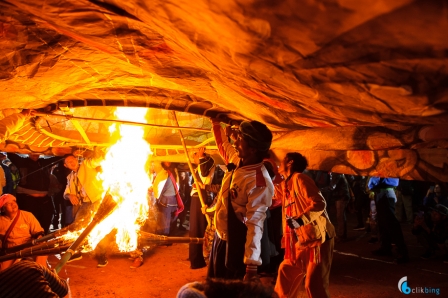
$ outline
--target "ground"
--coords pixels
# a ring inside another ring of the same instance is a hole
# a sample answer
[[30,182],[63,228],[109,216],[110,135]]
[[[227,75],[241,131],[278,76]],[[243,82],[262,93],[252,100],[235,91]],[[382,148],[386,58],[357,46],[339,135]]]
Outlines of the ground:
[[[409,297],[448,297],[448,264],[443,262],[440,257],[425,261],[419,258],[423,249],[416,241],[410,232],[411,226],[407,224],[402,224],[403,229],[410,253],[411,261],[406,264],[396,265],[390,257],[372,257],[371,250],[378,248],[378,244],[367,244],[371,234],[361,231],[352,231],[355,224],[353,214],[349,214],[349,237],[347,241],[336,243],[330,281],[330,291],[332,297],[358,297],[362,298],[407,296],[398,291],[398,282],[402,277],[407,276],[408,286],[413,289],[440,289],[439,295],[435,294],[410,294]],[[162,246],[154,248],[149,255],[145,257],[145,263],[140,268],[134,269],[130,268],[132,261],[128,259],[128,254],[114,254],[109,256],[109,264],[103,268],[96,268],[97,262],[86,253],[82,259],[65,265],[60,273],[61,277],[68,278],[71,290],[71,297],[75,298],[90,297],[150,297],[154,298],[175,297],[179,288],[186,283],[194,281],[204,281],[206,274],[206,268],[191,270],[188,259],[188,244],[174,244],[170,246]],[[273,278],[264,277],[261,281],[268,285],[272,284]],[[50,256],[50,264],[54,266],[59,261],[55,256]],[[302,297],[306,297],[304,291]]]
[[[164,246],[155,248],[151,254],[145,257],[145,262],[140,268],[134,269],[129,268],[133,261],[128,259],[129,255],[125,254],[118,254],[109,256],[109,262],[107,266],[102,268],[96,268],[97,261],[92,258],[88,254],[84,254],[81,260],[66,264],[60,272],[60,276],[64,278],[69,278],[69,283],[71,291],[71,297],[152,297],[156,298],[161,297],[175,297],[178,290],[181,286],[188,282],[200,280],[204,280],[206,273],[206,269],[191,270],[188,259],[188,244],[174,244],[168,247]],[[53,255],[50,259],[50,264],[56,265],[58,261]]]

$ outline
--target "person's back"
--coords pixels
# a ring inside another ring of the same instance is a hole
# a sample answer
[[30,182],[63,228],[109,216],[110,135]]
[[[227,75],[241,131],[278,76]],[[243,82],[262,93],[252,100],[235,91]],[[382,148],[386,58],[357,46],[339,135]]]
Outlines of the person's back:
[[392,256],[392,243],[394,243],[398,254],[394,261],[397,263],[405,263],[409,261],[408,252],[406,244],[403,236],[402,229],[395,215],[395,211],[396,195],[393,189],[399,185],[399,178],[389,178],[371,177],[368,182],[369,189],[375,191],[375,199],[377,214],[377,218],[381,243],[381,248],[372,251],[373,254],[379,256]]
[[64,297],[68,294],[68,285],[66,281],[60,278],[52,271],[41,265],[29,260],[23,260],[0,272],[0,296],[4,298],[31,297],[53,298]]
[[264,298],[274,298],[278,297],[271,286],[264,285],[259,282],[246,282],[238,280],[208,279],[204,282],[196,282],[188,283],[181,287],[178,292],[176,298],[206,298],[231,297]]

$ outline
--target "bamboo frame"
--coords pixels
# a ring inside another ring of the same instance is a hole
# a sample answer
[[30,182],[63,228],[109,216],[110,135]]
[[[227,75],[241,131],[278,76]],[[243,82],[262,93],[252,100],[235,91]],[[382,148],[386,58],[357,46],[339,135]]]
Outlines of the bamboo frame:
[[52,114],[50,113],[35,112],[35,116],[45,117],[49,117],[62,118],[68,120],[74,120],[72,119],[78,120],[93,121],[111,123],[117,123],[129,125],[142,126],[146,126],[159,128],[166,129],[175,129],[188,130],[206,132],[210,132],[210,130],[208,129],[189,127],[172,126],[153,124],[136,122],[120,120],[107,119],[103,119],[83,117],[77,117],[69,115]]

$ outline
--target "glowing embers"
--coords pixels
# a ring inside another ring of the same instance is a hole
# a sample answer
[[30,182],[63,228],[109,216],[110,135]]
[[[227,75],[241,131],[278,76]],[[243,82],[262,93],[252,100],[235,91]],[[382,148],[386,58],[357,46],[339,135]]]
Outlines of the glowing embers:
[[[131,251],[137,249],[138,239],[138,232],[141,225],[145,222],[148,212],[148,188],[152,185],[145,167],[147,160],[152,153],[149,145],[144,138],[144,127],[114,124],[110,127],[110,131],[116,141],[109,149],[106,154],[104,161],[101,163],[102,171],[99,176],[103,182],[104,190],[110,193],[119,206],[115,211],[96,226],[92,231],[88,239],[90,247],[95,248],[98,242],[102,239],[114,229],[117,229],[116,240],[118,247],[120,251]],[[121,120],[146,122],[145,116],[148,109],[134,108],[117,108],[116,113],[117,119]]]

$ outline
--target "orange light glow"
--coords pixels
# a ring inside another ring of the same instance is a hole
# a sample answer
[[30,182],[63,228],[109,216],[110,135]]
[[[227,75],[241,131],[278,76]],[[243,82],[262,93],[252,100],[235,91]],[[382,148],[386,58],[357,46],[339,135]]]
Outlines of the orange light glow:
[[72,242],[76,240],[79,236],[81,234],[82,230],[80,231],[75,231],[73,232],[69,231],[62,236],[60,237],[63,239],[68,242]]
[[[148,203],[147,199],[148,189],[152,184],[145,169],[145,165],[151,153],[150,145],[144,138],[144,127],[136,126],[113,124],[110,129],[111,134],[119,133],[118,141],[110,147],[101,165],[103,172],[99,174],[103,182],[104,190],[109,192],[118,204],[118,208],[93,229],[88,238],[89,246],[95,248],[99,241],[102,239],[114,229],[117,229],[116,240],[119,251],[131,251],[137,249],[138,239],[138,232],[141,225],[145,222],[148,212]],[[118,120],[136,121],[146,123],[145,117],[147,110],[139,108],[117,108],[115,113]]]

